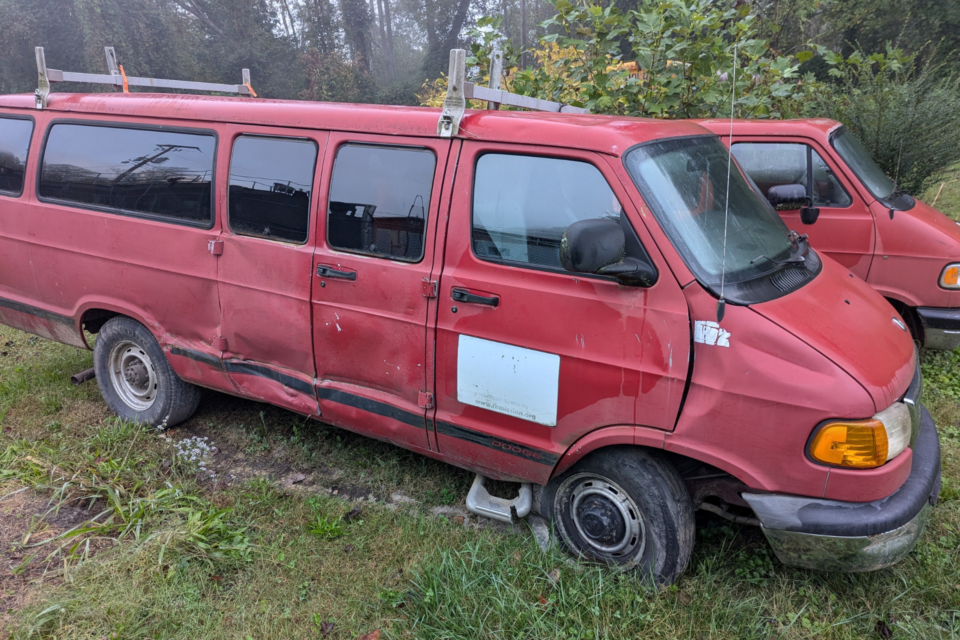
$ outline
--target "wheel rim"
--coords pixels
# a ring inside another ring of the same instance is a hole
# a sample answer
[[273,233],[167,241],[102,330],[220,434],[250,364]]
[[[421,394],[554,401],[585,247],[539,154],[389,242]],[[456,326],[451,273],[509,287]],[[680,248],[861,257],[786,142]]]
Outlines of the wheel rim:
[[111,349],[109,357],[109,366],[112,385],[122,401],[134,410],[140,412],[148,410],[156,400],[158,389],[158,380],[156,371],[148,354],[138,345],[129,341],[122,341]]
[[568,480],[570,503],[570,517],[586,547],[596,555],[617,558],[642,556],[645,546],[645,527],[641,513],[636,504],[621,487],[608,479],[591,475],[578,475]]

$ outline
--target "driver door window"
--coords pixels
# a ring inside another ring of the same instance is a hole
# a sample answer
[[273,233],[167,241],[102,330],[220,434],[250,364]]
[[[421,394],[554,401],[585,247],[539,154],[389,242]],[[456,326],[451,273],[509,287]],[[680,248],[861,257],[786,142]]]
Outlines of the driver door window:
[[852,200],[822,157],[809,145],[797,143],[762,143],[742,142],[733,144],[732,150],[733,154],[743,169],[757,185],[763,195],[767,196],[770,188],[782,185],[799,184],[804,186],[807,196],[811,198],[812,206],[823,207],[844,208],[852,205]]
[[581,220],[606,217],[620,221],[621,205],[599,170],[590,163],[566,159],[490,153],[481,156],[477,161],[473,202],[472,241],[474,253],[485,261],[523,263],[549,269],[563,270],[560,260],[560,242],[568,226]]

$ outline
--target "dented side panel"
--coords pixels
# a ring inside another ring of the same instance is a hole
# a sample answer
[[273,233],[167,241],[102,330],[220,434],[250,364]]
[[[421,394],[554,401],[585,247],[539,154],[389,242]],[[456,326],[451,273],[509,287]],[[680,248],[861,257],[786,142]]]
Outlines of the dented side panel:
[[[304,243],[298,244],[237,233],[229,222],[229,195],[228,186],[233,145],[240,135],[264,135],[310,140],[316,145],[318,153],[314,174],[314,194],[322,172],[323,153],[328,133],[247,126],[227,126],[222,129],[218,181],[218,215],[222,223],[222,254],[217,258],[220,299],[223,317],[220,335],[226,347],[223,358],[229,362],[246,363],[247,369],[237,366],[226,368],[239,393],[252,398],[281,405],[301,413],[317,414],[318,408],[313,392],[291,391],[291,386],[282,382],[290,375],[306,381],[311,390],[315,372],[312,329],[311,293],[316,221],[322,217],[323,208],[314,196],[310,198],[308,236]],[[272,375],[258,375],[250,371],[268,372]]]
[[[52,202],[41,202],[34,199],[37,165],[42,156],[38,152],[31,167],[31,206],[27,213],[28,237],[39,292],[38,303],[51,312],[79,320],[83,310],[100,308],[117,310],[136,309],[140,319],[163,345],[178,341],[202,346],[203,350],[213,353],[212,340],[218,334],[220,322],[216,259],[207,250],[208,242],[219,234],[217,226],[209,230]],[[83,121],[156,125],[145,119],[86,116]],[[46,130],[53,119],[48,114],[38,128]]]
[[[445,173],[451,141],[432,138],[410,138],[332,133],[327,146],[320,188],[316,192],[323,214],[317,219],[317,241],[312,278],[313,340],[316,360],[319,400],[323,419],[413,449],[429,448],[426,426],[426,408],[420,405],[421,392],[428,391],[426,333],[430,298],[425,296],[424,279],[429,280]],[[326,237],[330,183],[338,151],[347,143],[412,147],[431,150],[436,160],[423,237],[423,260],[406,262],[335,249]]]

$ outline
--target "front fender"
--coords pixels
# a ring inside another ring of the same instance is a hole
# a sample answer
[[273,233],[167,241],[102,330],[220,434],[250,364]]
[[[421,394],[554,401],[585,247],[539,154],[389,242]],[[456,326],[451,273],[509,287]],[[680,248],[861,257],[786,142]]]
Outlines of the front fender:
[[552,472],[551,478],[558,476],[566,471],[588,454],[598,449],[616,445],[628,445],[643,446],[656,449],[663,449],[666,431],[647,427],[631,426],[610,426],[597,429],[583,436],[569,447],[559,459]]

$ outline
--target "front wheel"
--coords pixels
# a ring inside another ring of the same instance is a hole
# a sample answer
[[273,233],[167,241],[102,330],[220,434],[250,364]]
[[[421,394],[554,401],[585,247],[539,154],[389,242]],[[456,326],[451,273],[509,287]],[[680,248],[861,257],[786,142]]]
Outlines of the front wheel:
[[171,427],[189,418],[197,408],[200,398],[199,388],[180,379],[169,364],[161,348],[151,333],[141,324],[127,317],[117,316],[104,324],[97,337],[94,349],[94,365],[97,380],[102,396],[112,412],[124,419],[157,427]]
[[572,553],[586,560],[603,563],[619,569],[637,571],[657,584],[669,584],[675,581],[688,567],[694,544],[695,527],[692,503],[680,476],[671,464],[658,453],[632,447],[617,447],[597,451],[587,456],[568,471],[551,481],[544,490],[541,502],[544,517],[553,522],[557,534]]

